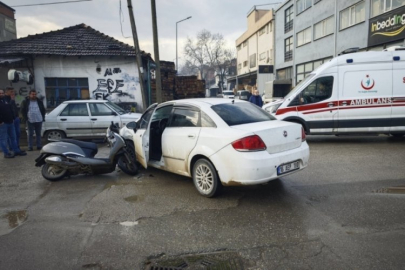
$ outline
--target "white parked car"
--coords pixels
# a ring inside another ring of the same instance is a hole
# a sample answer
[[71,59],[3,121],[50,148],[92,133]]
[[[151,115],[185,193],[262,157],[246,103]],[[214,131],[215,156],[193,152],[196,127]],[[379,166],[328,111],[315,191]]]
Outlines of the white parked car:
[[103,100],[74,100],[70,101],[65,101],[45,116],[45,121],[42,128],[42,135],[49,141],[53,141],[68,137],[71,138],[101,138],[105,137],[106,131],[112,121],[121,127],[132,121],[135,121],[139,119],[141,115],[140,113],[129,113],[117,105],[109,101]]
[[234,92],[231,90],[223,90],[222,95],[223,93],[223,98],[234,99]]
[[256,105],[243,101],[218,98],[209,99],[194,99],[178,100],[151,105],[137,122],[133,137],[137,161],[145,168],[150,166],[193,178],[194,184],[200,194],[207,197],[213,197],[219,192],[222,186],[241,185],[250,185],[264,183],[303,169],[308,165],[309,149],[302,127],[297,124],[277,120]]

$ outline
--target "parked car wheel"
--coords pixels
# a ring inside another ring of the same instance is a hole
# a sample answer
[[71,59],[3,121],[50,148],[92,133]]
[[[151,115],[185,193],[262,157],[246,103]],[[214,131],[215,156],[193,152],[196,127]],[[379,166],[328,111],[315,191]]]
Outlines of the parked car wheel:
[[62,168],[55,165],[51,165],[46,163],[46,164],[43,165],[41,170],[42,176],[46,179],[50,181],[56,181],[61,179],[65,177],[67,173],[67,170]]
[[222,184],[221,184],[216,170],[212,164],[206,159],[200,159],[194,164],[192,173],[194,185],[198,191],[202,196],[210,198],[215,196],[219,194],[222,188]]
[[58,141],[59,141],[67,136],[65,134],[63,131],[57,130],[51,130],[46,132],[44,137],[46,138],[47,142]]

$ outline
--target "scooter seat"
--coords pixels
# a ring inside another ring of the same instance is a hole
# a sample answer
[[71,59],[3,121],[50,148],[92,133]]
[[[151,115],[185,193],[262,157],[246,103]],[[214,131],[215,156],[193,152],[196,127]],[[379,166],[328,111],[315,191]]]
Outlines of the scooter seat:
[[72,139],[62,139],[61,141],[74,144],[78,146],[82,149],[86,156],[87,157],[93,157],[97,154],[98,150],[97,144],[96,144],[92,142],[85,142]]

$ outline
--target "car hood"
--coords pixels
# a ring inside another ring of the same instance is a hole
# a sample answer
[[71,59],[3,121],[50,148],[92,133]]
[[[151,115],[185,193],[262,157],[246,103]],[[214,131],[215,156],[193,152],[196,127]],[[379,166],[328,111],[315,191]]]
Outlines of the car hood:
[[264,109],[275,105],[278,105],[284,102],[284,99],[279,99],[281,100],[275,100],[271,102],[267,103],[261,107]]
[[122,118],[120,119],[124,120],[128,120],[135,121],[139,119],[139,118],[143,115],[139,113],[127,113],[119,116]]

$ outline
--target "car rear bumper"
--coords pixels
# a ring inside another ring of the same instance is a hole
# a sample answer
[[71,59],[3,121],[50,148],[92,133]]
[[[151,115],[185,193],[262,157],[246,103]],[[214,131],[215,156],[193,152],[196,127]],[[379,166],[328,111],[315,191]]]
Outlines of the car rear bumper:
[[[274,154],[270,154],[266,151],[250,152],[239,152],[233,149],[232,145],[229,145],[210,157],[210,158],[217,170],[220,178],[223,185],[227,186],[244,185],[252,185],[265,183],[283,176],[289,175],[304,169],[308,165],[309,155],[309,149],[308,145],[305,141],[300,147],[290,150]],[[278,166],[295,161],[299,161],[299,169],[278,176],[277,171]]]

